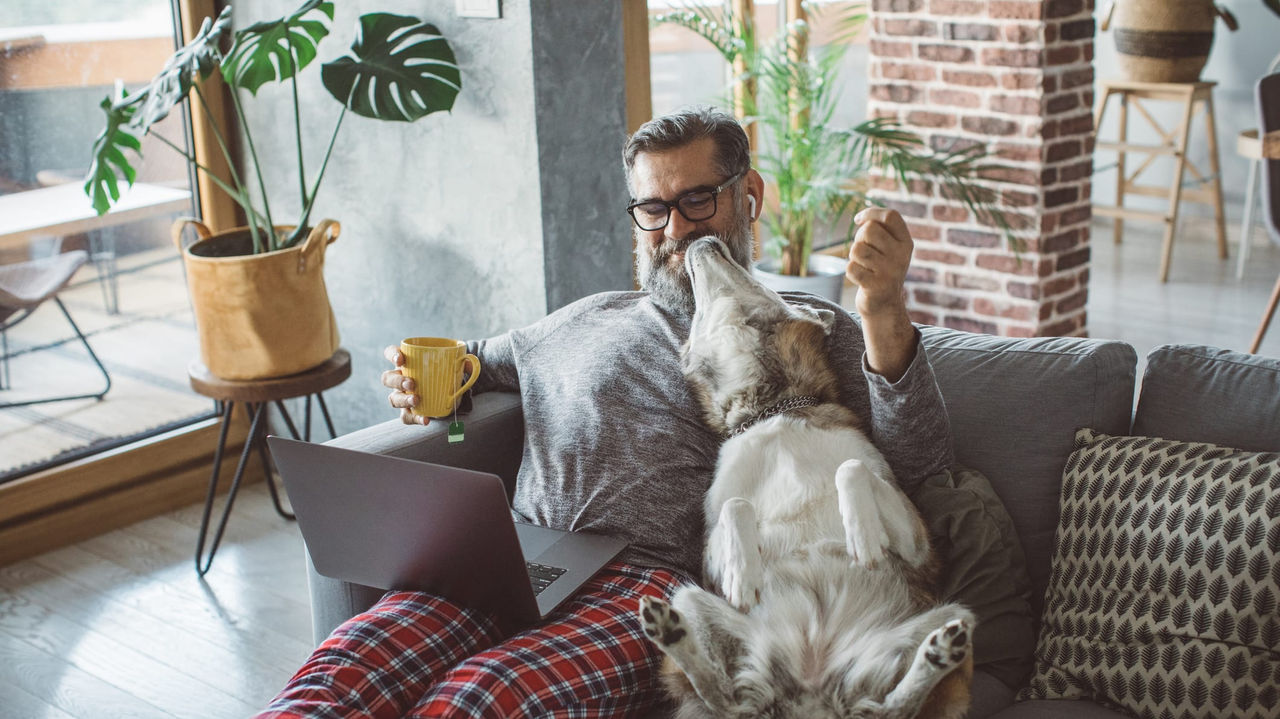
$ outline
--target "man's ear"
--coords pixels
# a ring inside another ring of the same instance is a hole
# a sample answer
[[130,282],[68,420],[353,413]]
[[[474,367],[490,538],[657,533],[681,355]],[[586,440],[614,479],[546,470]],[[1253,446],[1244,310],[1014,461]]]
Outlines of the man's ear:
[[806,305],[796,305],[794,306],[810,319],[815,320],[822,326],[825,335],[830,335],[833,331],[835,326],[836,318],[835,312],[829,309],[823,308],[817,308]]
[[752,219],[757,219],[764,209],[764,194],[765,184],[763,178],[757,170],[753,169],[749,169],[744,179],[745,189],[749,199],[755,199],[755,205],[751,212]]

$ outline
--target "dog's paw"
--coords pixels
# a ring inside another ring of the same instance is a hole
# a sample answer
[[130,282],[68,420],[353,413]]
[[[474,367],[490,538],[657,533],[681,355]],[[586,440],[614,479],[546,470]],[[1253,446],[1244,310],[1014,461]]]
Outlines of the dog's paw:
[[876,569],[886,558],[887,554],[888,536],[882,529],[874,536],[868,537],[864,527],[846,529],[847,544],[846,548],[851,560],[850,566]]
[[721,587],[722,596],[737,610],[744,613],[748,612],[760,602],[762,578],[760,568],[757,563],[745,563],[737,567],[726,568]]
[[880,481],[859,460],[847,460],[839,468],[836,475],[836,484],[839,506],[846,542],[846,550],[851,560],[851,567],[875,568],[886,559],[890,539],[879,510],[872,483]]
[[642,630],[648,638],[661,647],[670,647],[678,643],[687,636],[687,632],[683,626],[683,621],[679,613],[664,600],[644,595],[640,600],[639,609]]
[[753,504],[742,498],[733,498],[726,502],[721,511],[719,527],[722,540],[721,575],[719,585],[721,596],[739,611],[746,612],[759,603],[763,578],[763,567],[757,521]]
[[963,662],[971,652],[972,626],[970,621],[963,619],[954,619],[932,632],[926,639],[922,648],[924,658],[932,665],[942,671],[950,670]]

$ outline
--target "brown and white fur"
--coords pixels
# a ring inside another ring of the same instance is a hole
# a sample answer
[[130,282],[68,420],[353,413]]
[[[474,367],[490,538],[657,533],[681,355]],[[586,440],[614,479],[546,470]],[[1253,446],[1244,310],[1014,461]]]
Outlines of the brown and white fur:
[[814,396],[820,404],[763,419],[725,442],[705,507],[709,530],[705,559],[706,579],[719,595],[690,585],[679,589],[670,602],[645,597],[639,608],[643,629],[668,657],[664,682],[680,703],[679,717],[871,718],[961,717],[968,708],[973,614],[957,604],[938,605],[932,593],[934,566],[922,520],[895,483],[886,462],[860,429],[858,417],[838,403],[836,379],[823,350],[835,318],[831,311],[789,304],[733,261],[721,241],[703,237],[687,248],[686,267],[692,280],[696,310],[683,358],[685,374],[699,395],[711,426],[723,432],[757,417],[790,396]]

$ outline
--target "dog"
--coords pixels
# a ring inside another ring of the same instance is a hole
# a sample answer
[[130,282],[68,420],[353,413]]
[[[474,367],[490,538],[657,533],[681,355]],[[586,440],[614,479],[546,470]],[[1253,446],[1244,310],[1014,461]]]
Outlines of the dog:
[[682,368],[712,427],[727,436],[705,504],[708,532],[705,555],[706,581],[719,595],[695,586],[680,587],[669,602],[645,596],[638,610],[643,631],[666,655],[662,682],[679,703],[679,719],[714,717],[958,719],[968,710],[974,615],[959,604],[938,604],[932,592],[937,572],[922,519],[893,480],[889,466],[865,435],[855,414],[838,402],[837,380],[823,349],[836,319],[833,311],[790,303],[758,282],[716,238],[704,237],[691,244],[684,259],[694,292],[695,310],[689,339],[682,351]]

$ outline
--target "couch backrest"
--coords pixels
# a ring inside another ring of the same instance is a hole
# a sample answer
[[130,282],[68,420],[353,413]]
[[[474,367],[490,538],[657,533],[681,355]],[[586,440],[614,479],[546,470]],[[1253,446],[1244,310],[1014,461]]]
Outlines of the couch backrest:
[[1033,585],[1032,603],[1037,617],[1040,612],[1052,554],[1062,473],[1077,429],[1088,426],[1110,434],[1127,435],[1132,414],[1137,353],[1126,343],[1082,338],[1049,338],[1015,339],[925,326],[922,336],[950,416],[957,462],[986,474],[1011,516],[1024,548]]
[[1280,452],[1280,360],[1197,345],[1163,345],[1149,353],[1131,434],[1177,440],[1207,442],[1250,451]]

